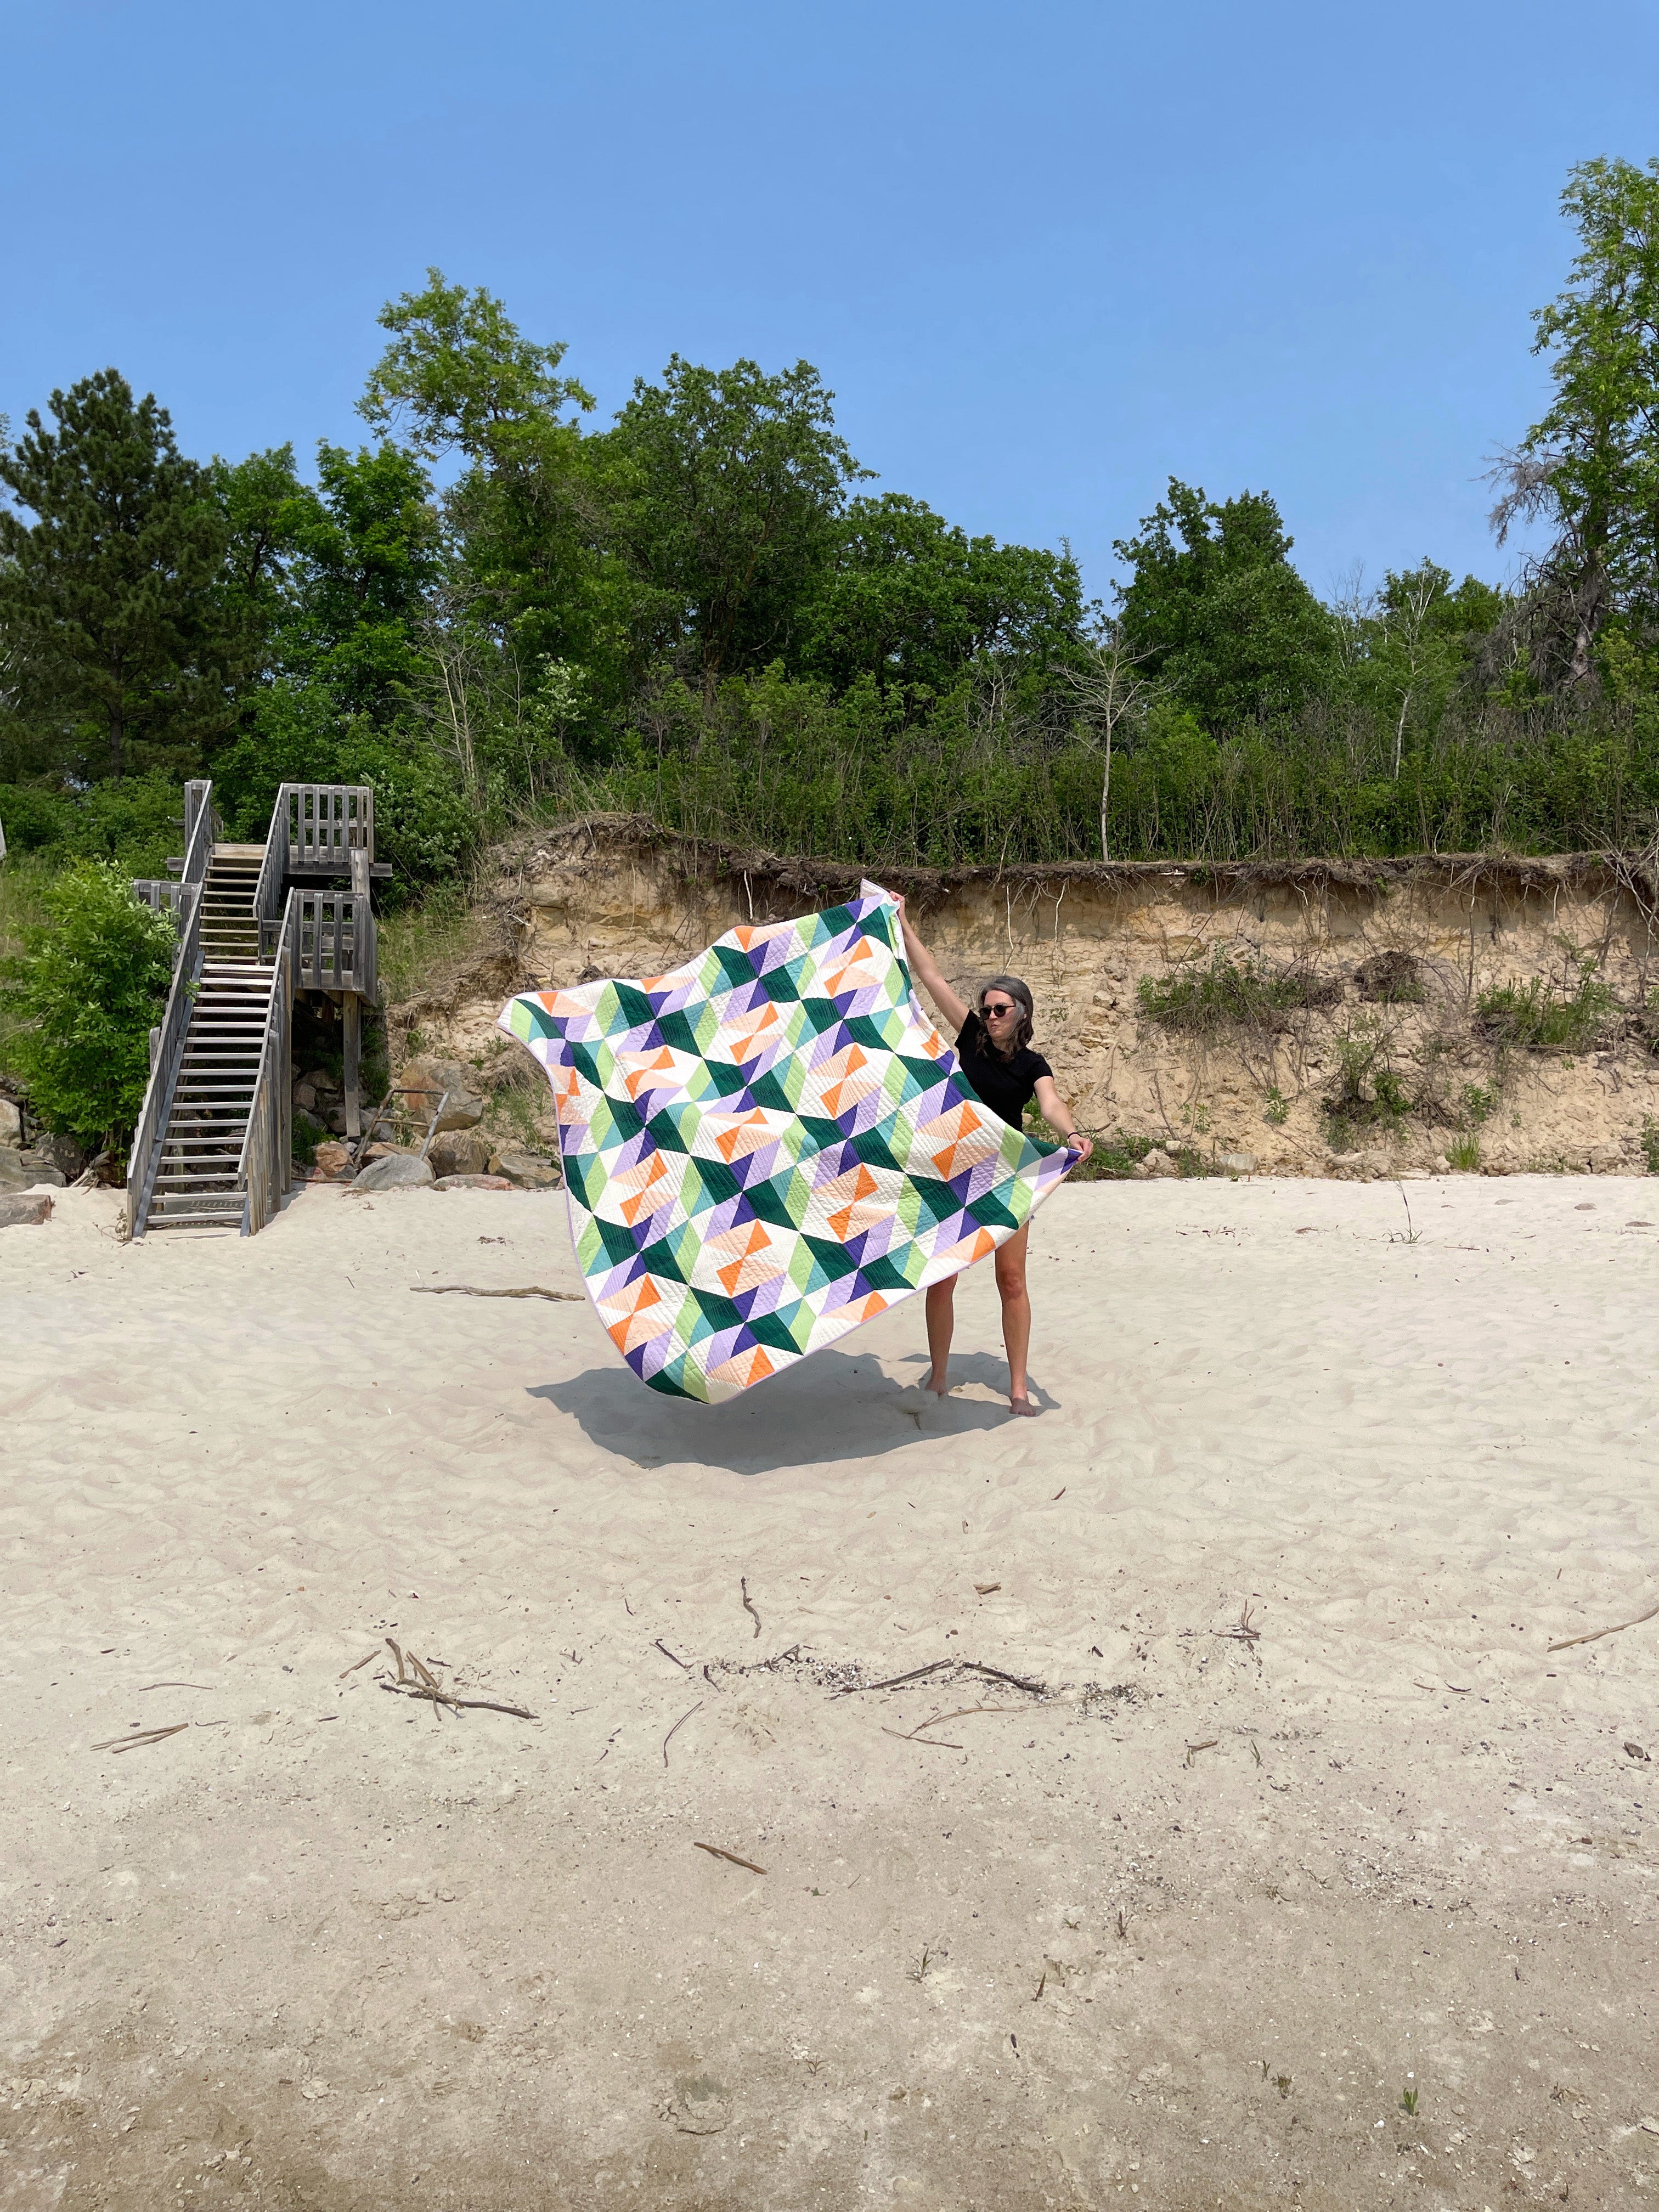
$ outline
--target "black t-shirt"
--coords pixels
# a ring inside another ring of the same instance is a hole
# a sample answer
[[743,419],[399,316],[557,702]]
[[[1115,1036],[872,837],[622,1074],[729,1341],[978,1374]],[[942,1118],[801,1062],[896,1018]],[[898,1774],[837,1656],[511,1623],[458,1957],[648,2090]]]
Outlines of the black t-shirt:
[[1024,1110],[1033,1097],[1038,1079],[1053,1075],[1050,1066],[1043,1056],[1027,1048],[1019,1048],[1006,1060],[993,1048],[979,1013],[970,1011],[955,1042],[962,1073],[982,1103],[1011,1127],[1021,1127]]

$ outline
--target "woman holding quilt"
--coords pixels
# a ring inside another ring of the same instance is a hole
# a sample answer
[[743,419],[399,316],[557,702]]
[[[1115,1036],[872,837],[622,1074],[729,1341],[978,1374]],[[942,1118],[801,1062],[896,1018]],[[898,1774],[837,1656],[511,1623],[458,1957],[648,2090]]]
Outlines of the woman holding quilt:
[[[955,1034],[955,1047],[963,1076],[981,1103],[1012,1127],[1021,1128],[1025,1108],[1034,1097],[1048,1128],[1086,1160],[1092,1149],[1091,1139],[1078,1133],[1072,1114],[1059,1097],[1048,1060],[1031,1048],[1035,1006],[1030,988],[1020,979],[1001,975],[982,986],[974,1009],[955,992],[908,921],[903,898],[896,900],[911,975],[926,989]],[[994,1253],[995,1279],[1002,1305],[1004,1340],[1009,1363],[1011,1412],[1029,1418],[1036,1413],[1027,1394],[1026,1361],[1030,1332],[1030,1310],[1025,1276],[1029,1222]],[[927,1387],[942,1399],[950,1389],[946,1370],[954,1324],[954,1277],[931,1285],[926,1292],[926,1314],[931,1364]]]

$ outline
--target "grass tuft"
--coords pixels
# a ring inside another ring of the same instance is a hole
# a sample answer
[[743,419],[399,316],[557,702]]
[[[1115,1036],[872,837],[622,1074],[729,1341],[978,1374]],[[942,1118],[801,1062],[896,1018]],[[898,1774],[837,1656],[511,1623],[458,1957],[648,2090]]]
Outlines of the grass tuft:
[[1513,981],[1483,991],[1477,1000],[1477,1018],[1488,1038],[1495,1046],[1543,1052],[1572,1053],[1589,1048],[1604,1030],[1617,1003],[1612,990],[1597,976],[1594,961],[1581,961],[1576,989],[1562,991],[1541,976],[1525,982]]

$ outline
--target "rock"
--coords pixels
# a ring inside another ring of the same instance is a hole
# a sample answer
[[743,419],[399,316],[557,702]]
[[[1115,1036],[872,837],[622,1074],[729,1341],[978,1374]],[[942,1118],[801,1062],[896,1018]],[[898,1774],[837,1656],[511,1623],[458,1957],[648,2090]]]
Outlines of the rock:
[[1181,1172],[1179,1164],[1160,1147],[1153,1147],[1137,1165],[1133,1173],[1139,1178],[1179,1178]]
[[49,1193],[15,1193],[0,1196],[0,1228],[15,1225],[39,1225],[50,1220],[54,1202]]
[[21,1110],[15,1102],[0,1096],[0,1147],[21,1149],[22,1141]]
[[315,1149],[313,1168],[325,1177],[331,1180],[347,1177],[350,1165],[350,1158],[348,1147],[343,1143],[329,1141],[319,1145]]
[[434,1186],[438,1190],[444,1191],[465,1188],[508,1191],[515,1187],[504,1177],[486,1173],[460,1173],[439,1176]]
[[487,1172],[493,1149],[491,1140],[478,1128],[441,1131],[434,1139],[428,1155],[440,1179],[452,1176],[481,1175]]
[[343,1105],[334,1104],[327,1107],[325,1126],[335,1136],[345,1136],[348,1133],[348,1117]]
[[61,1170],[41,1162],[34,1152],[25,1153],[8,1149],[0,1152],[0,1191],[23,1191],[43,1186],[63,1188],[68,1180]]
[[521,1188],[538,1189],[558,1188],[563,1181],[561,1168],[517,1146],[508,1146],[490,1156],[489,1173],[503,1177],[511,1184]]
[[371,1162],[354,1179],[349,1188],[356,1193],[373,1194],[400,1188],[430,1188],[435,1180],[429,1163],[411,1154],[390,1154]]
[[317,1101],[316,1091],[313,1084],[308,1080],[302,1079],[295,1083],[293,1089],[293,1103],[295,1109],[307,1113],[315,1107]]
[[1256,1155],[1249,1152],[1226,1152],[1219,1156],[1218,1164],[1224,1172],[1234,1176],[1253,1176],[1257,1170]]
[[88,1157],[73,1136],[59,1133],[42,1132],[35,1139],[32,1146],[25,1149],[25,1159],[32,1155],[40,1164],[57,1169],[71,1182],[83,1172]]
[[293,1117],[295,1125],[316,1135],[326,1136],[328,1133],[327,1124],[302,1104],[296,1103]]
[[391,1141],[377,1139],[368,1146],[362,1158],[366,1162],[389,1157],[419,1157],[420,1146],[400,1145]]
[[484,1109],[477,1071],[457,1062],[424,1056],[409,1062],[398,1073],[397,1083],[406,1089],[421,1088],[426,1097],[406,1097],[402,1102],[415,1119],[429,1121],[441,1093],[448,1094],[437,1128],[442,1132],[475,1127],[482,1119]]

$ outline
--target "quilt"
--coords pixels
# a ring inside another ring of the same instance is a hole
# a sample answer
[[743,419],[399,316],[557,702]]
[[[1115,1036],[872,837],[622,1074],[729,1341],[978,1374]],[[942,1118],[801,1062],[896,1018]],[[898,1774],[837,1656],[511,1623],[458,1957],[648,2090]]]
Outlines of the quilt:
[[556,1101],[571,1233],[586,1291],[619,1352],[642,1383],[665,1394],[714,1403],[750,1389],[928,1285],[975,1263],[1018,1231],[1074,1164],[1076,1154],[1009,1127],[977,1100],[913,988],[894,901],[867,881],[855,900],[795,920],[737,927],[671,974],[519,994],[498,1020],[544,1066]]

